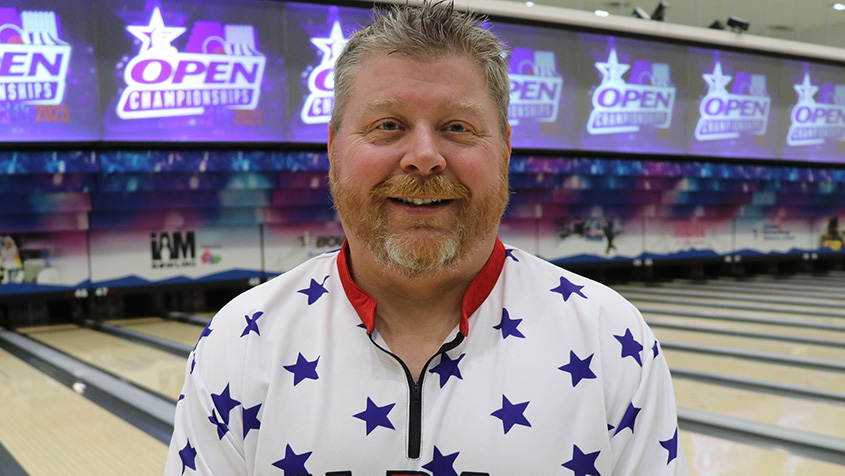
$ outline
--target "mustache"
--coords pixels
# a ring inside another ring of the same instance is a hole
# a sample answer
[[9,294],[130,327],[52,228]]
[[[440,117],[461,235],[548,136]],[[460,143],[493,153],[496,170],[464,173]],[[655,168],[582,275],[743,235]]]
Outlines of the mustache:
[[422,196],[434,198],[468,200],[472,197],[469,189],[457,180],[439,175],[428,178],[424,178],[412,175],[400,175],[388,178],[376,185],[370,192],[370,198],[374,201],[380,201],[392,197],[399,197]]

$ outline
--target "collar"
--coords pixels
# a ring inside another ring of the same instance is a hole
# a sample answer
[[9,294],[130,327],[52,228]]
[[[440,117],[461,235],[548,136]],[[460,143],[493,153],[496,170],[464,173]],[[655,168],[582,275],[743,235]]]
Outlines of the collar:
[[[497,238],[492,252],[482,269],[470,284],[463,298],[461,309],[460,328],[460,333],[467,337],[469,330],[468,319],[480,306],[488,296],[497,282],[505,263],[506,253],[503,243]],[[360,287],[352,280],[348,265],[348,255],[349,251],[348,242],[345,240],[337,258],[337,266],[341,282],[347,297],[355,309],[370,335],[374,330],[377,303],[375,299]]]

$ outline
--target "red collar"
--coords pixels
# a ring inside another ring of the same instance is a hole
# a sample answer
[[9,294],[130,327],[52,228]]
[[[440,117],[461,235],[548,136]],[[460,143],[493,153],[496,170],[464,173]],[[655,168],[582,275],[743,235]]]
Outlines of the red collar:
[[[468,336],[469,328],[468,318],[477,310],[487,297],[497,282],[505,263],[506,253],[504,246],[497,237],[492,253],[482,269],[470,284],[463,298],[461,310],[460,331],[464,336]],[[348,265],[348,242],[344,241],[343,246],[338,255],[337,266],[341,282],[348,299],[355,309],[366,328],[369,335],[374,331],[377,301],[352,280]]]

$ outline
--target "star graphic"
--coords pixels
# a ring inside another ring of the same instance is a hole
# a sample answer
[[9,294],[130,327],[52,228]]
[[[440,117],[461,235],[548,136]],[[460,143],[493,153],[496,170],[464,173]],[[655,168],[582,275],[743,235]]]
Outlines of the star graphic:
[[708,85],[708,95],[715,94],[727,94],[726,86],[732,80],[732,76],[723,75],[722,72],[721,63],[717,61],[711,74],[703,74],[702,76]]
[[296,291],[308,296],[308,304],[309,306],[315,303],[323,294],[328,293],[324,286],[325,283],[329,276],[327,276],[323,279],[322,283],[317,283],[312,277],[309,287]]
[[353,416],[366,422],[366,434],[369,435],[376,427],[381,426],[390,429],[395,429],[388,417],[389,413],[395,405],[395,403],[386,405],[382,407],[377,406],[368,396],[366,410],[354,415]]
[[664,441],[660,441],[660,445],[666,449],[668,452],[667,466],[673,459],[677,457],[678,431],[677,426],[673,435],[670,439]]
[[522,319],[510,319],[507,309],[503,308],[502,319],[500,323],[492,328],[502,331],[502,338],[505,339],[509,336],[512,336],[520,338],[524,338],[524,336],[517,328],[522,321]]
[[271,464],[284,471],[284,476],[297,476],[308,475],[309,471],[305,467],[305,461],[311,456],[312,452],[308,452],[301,454],[296,454],[288,444],[285,451],[285,457],[282,459]]
[[815,103],[814,95],[818,91],[819,87],[812,85],[809,72],[805,72],[802,84],[797,84],[793,86],[798,95],[798,103]]
[[242,403],[230,397],[230,387],[228,383],[221,394],[212,394],[212,399],[215,407],[220,414],[225,424],[229,425],[229,415],[232,409],[233,409]]
[[502,420],[505,435],[515,424],[530,427],[532,426],[524,415],[524,412],[530,402],[528,401],[516,404],[512,404],[505,395],[502,395],[502,408],[494,411],[491,415]]
[[196,365],[196,361],[195,356],[192,355],[191,368],[190,373],[192,374]]
[[441,360],[439,364],[428,371],[431,373],[437,373],[440,377],[440,386],[442,389],[451,376],[454,376],[462,380],[462,376],[458,367],[461,360],[464,358],[465,354],[461,354],[457,359],[452,360],[445,352],[441,354]]
[[642,345],[634,339],[630,329],[626,329],[626,332],[623,336],[615,335],[614,336],[622,346],[621,357],[624,358],[629,356],[634,358],[638,364],[642,367],[642,363],[640,353],[643,349]]
[[220,421],[216,413],[215,409],[212,409],[212,414],[207,418],[210,422],[216,425],[219,439],[223,440],[222,439],[223,437],[229,430],[227,423]]
[[171,46],[171,42],[185,32],[187,28],[181,27],[165,27],[159,7],[156,7],[148,25],[144,26],[127,26],[126,29],[143,43],[139,55],[151,49],[170,50],[176,50]]
[[564,277],[560,277],[560,282],[559,286],[549,290],[561,294],[565,302],[568,300],[572,293],[574,293],[586,299],[588,298],[580,290],[585,286],[581,286],[574,284]]
[[607,426],[607,430],[610,431],[614,429],[615,427],[612,425],[608,423]]
[[246,321],[246,326],[242,333],[240,337],[247,336],[250,332],[254,332],[260,336],[257,320],[263,315],[263,311],[258,311],[253,314],[252,319],[247,315],[244,316]]
[[518,259],[513,255],[514,249],[506,249],[506,258],[510,258],[514,261],[519,263],[519,259]]
[[607,62],[601,63],[595,63],[595,65],[602,75],[602,85],[610,83],[611,84],[624,84],[624,81],[621,76],[630,69],[630,65],[618,63],[617,54],[614,47],[610,51]]
[[652,348],[653,352],[653,357],[657,357],[659,353],[658,341],[656,339]]
[[629,428],[634,432],[635,421],[641,409],[634,407],[632,403],[630,403],[621,421],[614,434],[614,436],[620,433],[624,428]]
[[294,387],[296,385],[306,378],[315,380],[319,379],[316,369],[320,356],[319,356],[313,361],[309,361],[299,352],[296,364],[284,366],[285,369],[294,374]]
[[342,51],[349,39],[344,38],[340,22],[339,21],[335,21],[332,26],[331,32],[328,38],[312,38],[311,42],[321,50],[323,54],[321,61],[321,64],[330,63],[334,63],[337,57]]
[[442,455],[439,449],[435,445],[432,461],[421,467],[432,472],[432,476],[458,476],[458,475],[453,466],[455,460],[459,454],[459,451],[448,455]]
[[573,471],[576,476],[585,476],[589,475],[596,476],[601,476],[597,469],[595,467],[595,462],[601,451],[598,451],[587,454],[583,453],[577,445],[573,445],[573,452],[572,459],[561,465]]
[[563,366],[559,367],[559,370],[570,373],[572,385],[574,387],[578,385],[582,379],[594,379],[597,377],[590,368],[591,359],[593,358],[594,354],[592,354],[585,359],[581,359],[572,351],[570,351],[570,359],[569,363]]
[[261,404],[258,404],[254,406],[249,408],[243,407],[242,415],[243,419],[243,436],[245,439],[250,430],[254,429],[259,430],[261,422],[258,418],[258,414],[260,410]]
[[181,474],[184,474],[185,469],[189,468],[196,471],[196,464],[195,460],[197,453],[195,448],[191,446],[190,440],[188,439],[184,448],[179,451],[178,453],[182,462],[182,470]]
[[211,334],[213,330],[210,326],[211,326],[211,322],[210,320],[206,326],[205,326],[196,343],[194,349],[195,351],[199,343],[203,338],[207,337]]

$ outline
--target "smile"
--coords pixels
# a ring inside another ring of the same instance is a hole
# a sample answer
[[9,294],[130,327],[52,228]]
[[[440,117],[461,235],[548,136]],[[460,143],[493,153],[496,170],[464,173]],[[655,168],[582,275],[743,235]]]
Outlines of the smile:
[[396,198],[394,199],[407,204],[417,205],[417,206],[437,204],[441,203],[445,201],[445,199],[440,199],[434,198],[436,199],[418,198]]

